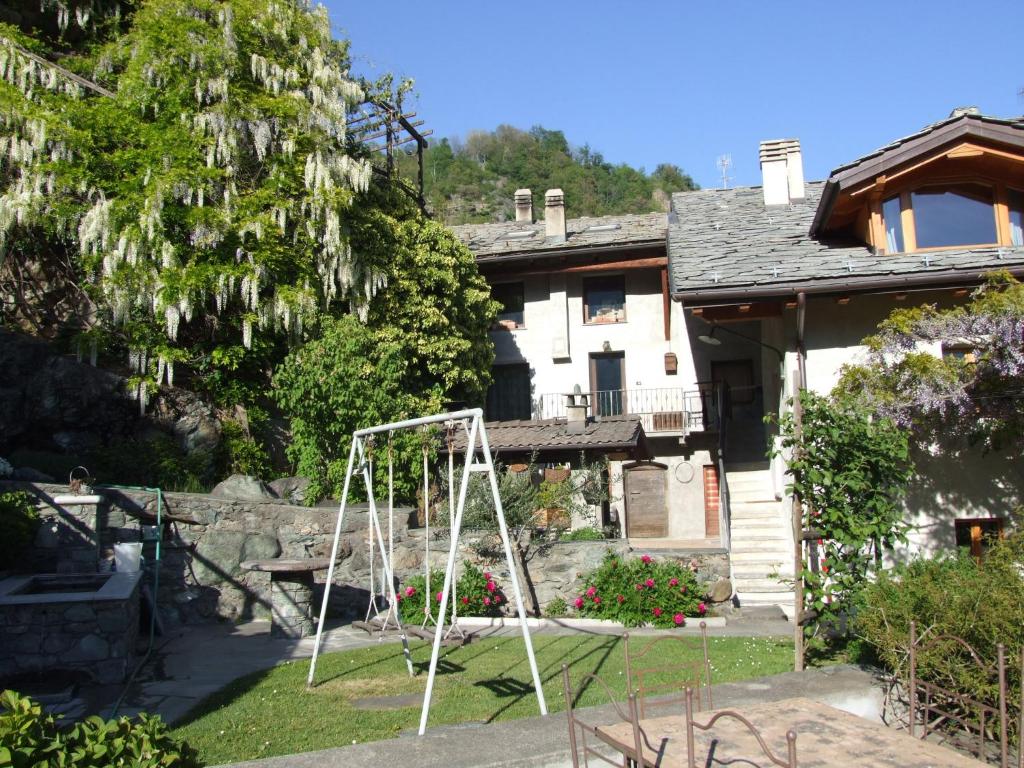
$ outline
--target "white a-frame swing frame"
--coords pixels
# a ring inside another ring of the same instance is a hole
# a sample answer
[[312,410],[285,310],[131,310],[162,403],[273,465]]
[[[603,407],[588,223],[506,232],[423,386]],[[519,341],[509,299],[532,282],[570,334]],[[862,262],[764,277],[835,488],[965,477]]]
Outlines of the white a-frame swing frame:
[[447,422],[469,422],[465,459],[453,523],[438,616],[433,639],[431,656],[418,733],[425,733],[444,628],[443,617],[448,615],[448,602],[452,589],[459,537],[471,473],[485,473],[488,478],[519,620],[541,715],[548,715],[516,568],[481,409],[475,408],[381,425],[354,431],[334,536],[330,561],[307,683],[310,688],[313,683],[337,557],[350,486],[354,473],[362,474],[368,500],[370,533],[376,541],[381,555],[388,596],[394,608],[394,614],[400,631],[406,662],[410,675],[414,674],[408,643],[401,617],[389,551],[385,547],[374,496],[373,483],[367,453],[367,443],[374,435]]

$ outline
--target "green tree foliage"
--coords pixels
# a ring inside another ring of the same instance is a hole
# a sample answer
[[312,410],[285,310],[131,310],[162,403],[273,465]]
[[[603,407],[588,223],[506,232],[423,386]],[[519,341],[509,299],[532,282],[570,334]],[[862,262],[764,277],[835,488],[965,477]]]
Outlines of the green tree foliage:
[[[880,325],[878,333],[864,340],[869,349],[865,364],[846,367],[837,389],[863,401],[872,411],[895,420],[902,426],[914,429],[922,440],[954,447],[958,438],[965,438],[964,444],[981,444],[985,449],[1021,448],[1024,431],[1024,286],[1006,273],[992,274],[967,305],[943,309],[932,305],[896,310]],[[941,346],[948,352],[951,345],[956,354],[942,354]]]
[[[696,189],[694,181],[674,164],[662,164],[650,175],[624,164],[614,165],[587,145],[573,149],[562,132],[537,126],[528,132],[503,124],[492,132],[471,132],[464,142],[444,139],[428,148],[424,156],[425,192],[430,209],[448,224],[496,221],[514,219],[513,190],[524,187],[533,190],[535,212],[543,212],[545,190],[560,187],[565,193],[569,216],[590,216],[667,210],[668,197],[672,192]],[[406,173],[413,173],[413,159],[408,157],[403,164]]]
[[[288,448],[300,474],[313,479],[312,495],[340,494],[353,430],[439,411],[447,400],[478,401],[485,394],[493,352],[486,334],[498,310],[468,250],[438,223],[422,219],[402,223],[388,244],[394,258],[387,277],[388,287],[369,303],[365,324],[352,316],[324,320],[321,336],[289,354],[273,377],[276,401],[292,419],[292,445]],[[397,499],[410,500],[420,485],[422,437],[418,432],[397,432],[393,442]],[[374,450],[381,471],[376,492],[384,493],[387,442],[383,437]],[[360,495],[363,489],[358,485],[351,490]]]
[[16,564],[27,547],[32,543],[39,526],[39,517],[34,498],[26,492],[12,491],[0,494],[0,524],[6,532],[0,545],[0,567],[7,569]]
[[804,505],[803,529],[817,531],[823,560],[819,571],[812,570],[809,563],[804,563],[805,606],[816,613],[816,619],[808,626],[812,636],[823,637],[823,631],[839,627],[851,608],[852,600],[881,563],[882,553],[905,540],[906,527],[901,501],[912,471],[907,433],[889,420],[873,419],[863,406],[805,391],[801,393],[802,422],[799,428],[791,411],[780,419],[781,451],[789,456],[787,473],[792,477],[791,488]]

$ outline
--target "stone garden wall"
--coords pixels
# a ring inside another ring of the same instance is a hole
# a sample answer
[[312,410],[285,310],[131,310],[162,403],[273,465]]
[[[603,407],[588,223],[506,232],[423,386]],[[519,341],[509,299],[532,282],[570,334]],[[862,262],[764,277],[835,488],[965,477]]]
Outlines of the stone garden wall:
[[[304,507],[276,501],[242,501],[201,494],[169,493],[163,495],[164,535],[159,595],[164,620],[188,623],[217,619],[243,620],[270,616],[270,574],[243,570],[240,563],[251,560],[329,556],[337,512],[337,506]],[[116,541],[140,541],[143,525],[155,523],[157,496],[153,492],[103,489],[104,502],[96,512],[87,507],[58,507],[52,497],[67,492],[66,486],[0,482],[0,489],[17,487],[37,495],[43,522],[34,548],[25,564],[35,572],[56,570],[59,563],[73,560],[77,567],[86,557],[109,557]],[[559,595],[570,602],[579,591],[581,577],[597,566],[609,547],[621,555],[630,551],[626,540],[561,542],[539,549],[529,562],[529,583],[523,584],[528,607],[534,595],[542,608]],[[332,588],[332,613],[337,616],[363,618],[369,593],[368,515],[364,506],[347,509],[334,583],[341,588]],[[394,513],[395,571],[400,580],[422,572],[428,541],[424,529],[409,526],[413,510],[404,507]],[[673,552],[672,556],[695,565],[700,580],[711,583],[729,575],[728,555],[723,551]],[[505,566],[481,554],[480,534],[464,533],[457,562],[468,559],[492,571],[504,586],[509,584]],[[443,568],[450,544],[446,531],[431,529],[429,556],[432,567]],[[154,558],[153,542],[144,541],[144,558]],[[380,511],[386,536],[386,509]],[[319,572],[316,580],[323,581],[327,572]]]

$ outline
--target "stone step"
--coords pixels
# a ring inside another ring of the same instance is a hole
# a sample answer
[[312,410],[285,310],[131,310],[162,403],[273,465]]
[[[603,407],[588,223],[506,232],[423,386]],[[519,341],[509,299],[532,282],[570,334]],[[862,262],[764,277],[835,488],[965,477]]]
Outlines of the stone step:
[[777,580],[766,577],[756,579],[750,578],[742,578],[734,575],[733,583],[735,591],[740,592],[784,592],[789,590],[789,586]]
[[731,559],[734,564],[744,563],[744,565],[765,562],[785,562],[787,557],[792,558],[794,554],[783,549],[749,549],[738,545],[734,542],[733,550],[731,554]]

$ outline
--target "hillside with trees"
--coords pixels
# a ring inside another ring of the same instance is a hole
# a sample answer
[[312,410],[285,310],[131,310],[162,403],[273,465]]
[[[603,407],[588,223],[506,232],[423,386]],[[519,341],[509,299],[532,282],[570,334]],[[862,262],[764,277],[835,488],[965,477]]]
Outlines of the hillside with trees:
[[[560,188],[565,192],[567,211],[570,216],[594,216],[619,213],[641,213],[667,210],[671,193],[698,188],[692,178],[674,164],[660,163],[652,173],[623,164],[613,165],[588,145],[572,148],[563,132],[536,126],[528,131],[501,124],[496,130],[471,132],[465,139],[444,139],[431,143],[424,156],[425,194],[430,211],[446,224],[476,223],[514,219],[513,192],[519,188],[530,188],[534,196],[534,209],[539,218],[543,209],[545,189]],[[414,176],[415,158],[406,158],[405,171]]]

